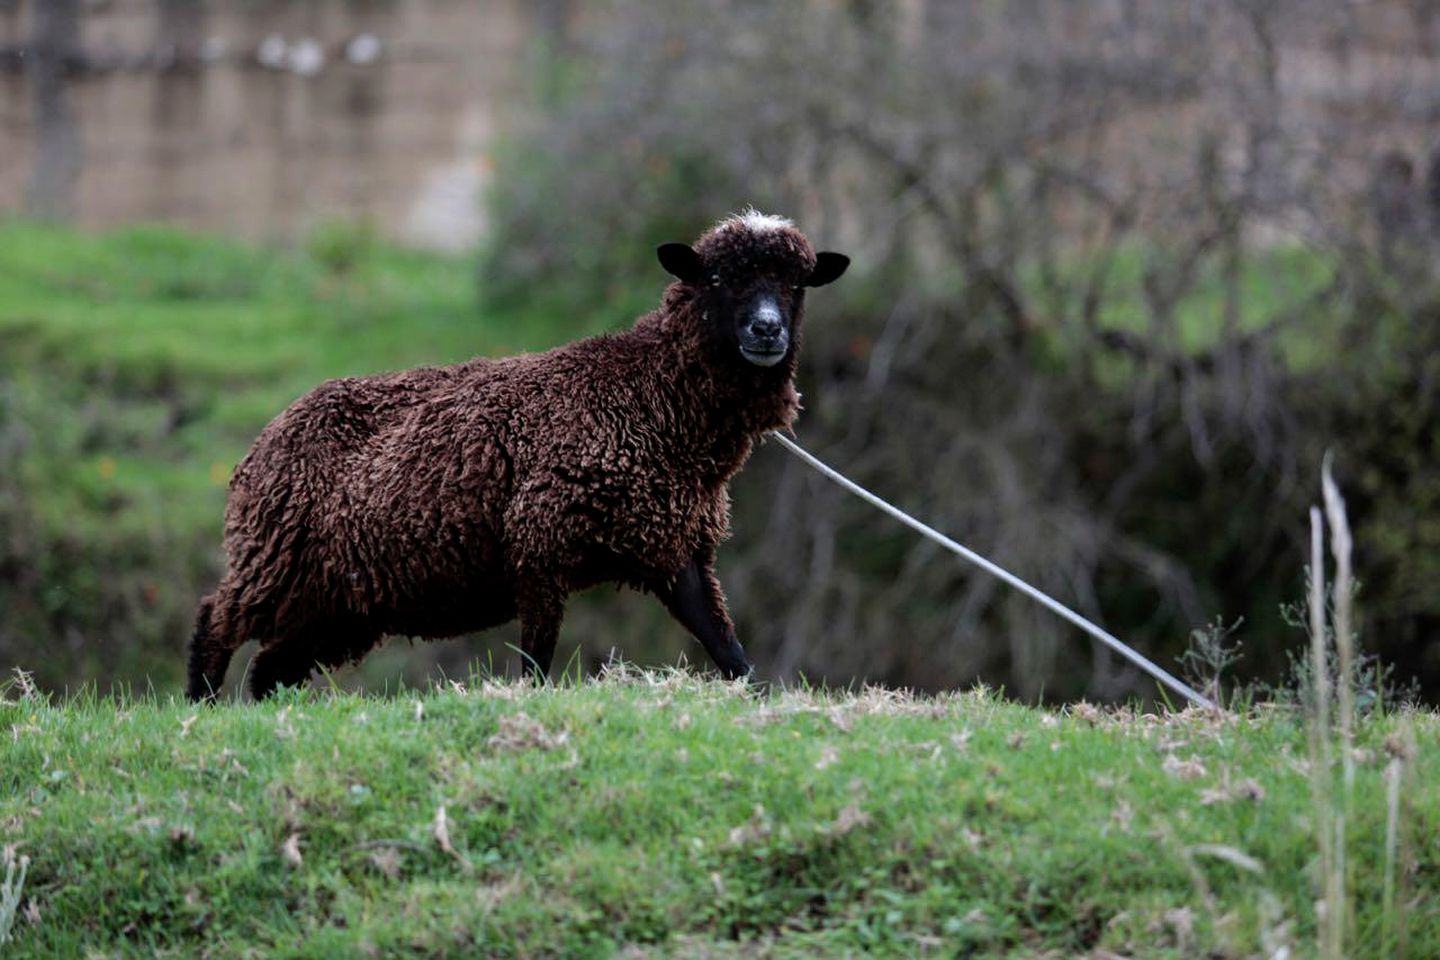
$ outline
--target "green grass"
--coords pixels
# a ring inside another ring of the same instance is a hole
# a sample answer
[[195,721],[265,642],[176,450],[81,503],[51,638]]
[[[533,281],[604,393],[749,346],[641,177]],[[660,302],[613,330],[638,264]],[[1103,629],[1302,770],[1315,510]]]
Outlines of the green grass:
[[[1287,943],[1298,956],[1312,952],[1316,888],[1303,729],[1279,710],[1246,717],[1158,716],[1083,708],[1064,715],[1014,705],[982,690],[931,701],[871,690],[854,695],[795,692],[759,697],[684,673],[636,674],[539,690],[495,683],[382,699],[309,691],[267,702],[200,709],[170,700],[81,697],[61,705],[11,692],[0,718],[0,841],[32,860],[8,957],[111,956],[313,957],[400,956],[624,956],[1069,955],[1098,949],[1146,957],[1269,955]],[[1440,853],[1440,719],[1413,714],[1420,751],[1406,789],[1405,846],[1415,866],[1406,878],[1408,956],[1440,955],[1437,857]],[[1395,956],[1381,935],[1385,739],[1402,720],[1391,716],[1362,726],[1350,851],[1354,866],[1356,956]]]

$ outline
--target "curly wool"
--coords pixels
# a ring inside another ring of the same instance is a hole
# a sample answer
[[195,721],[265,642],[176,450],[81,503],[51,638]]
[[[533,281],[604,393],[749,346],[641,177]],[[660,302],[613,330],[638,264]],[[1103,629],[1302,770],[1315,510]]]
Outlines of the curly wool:
[[[216,592],[202,601],[192,653],[190,693],[196,699],[214,694],[233,650],[249,638],[262,641],[254,689],[264,695],[276,677],[259,678],[268,653],[290,660],[278,679],[361,658],[387,633],[435,639],[484,629],[552,606],[572,592],[606,581],[648,589],[675,578],[694,556],[708,554],[729,534],[728,484],[764,433],[791,425],[800,402],[792,383],[796,351],[772,369],[724,361],[692,286],[677,282],[666,288],[660,309],[640,317],[629,331],[582,340],[545,352],[327,382],[294,403],[266,427],[233,475],[225,518],[226,572]],[[695,244],[719,283],[741,283],[755,272],[803,276],[817,260],[807,239],[785,221],[754,230],[741,215],[712,228]]]

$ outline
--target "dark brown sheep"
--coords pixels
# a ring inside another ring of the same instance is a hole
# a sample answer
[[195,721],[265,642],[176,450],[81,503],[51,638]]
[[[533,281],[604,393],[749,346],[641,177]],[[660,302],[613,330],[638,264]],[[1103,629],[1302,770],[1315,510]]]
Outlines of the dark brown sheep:
[[527,668],[538,677],[547,675],[568,594],[600,582],[617,582],[654,593],[680,623],[695,634],[726,678],[745,677],[753,669],[735,635],[714,568],[715,550],[729,531],[728,483],[764,433],[791,425],[799,405],[793,382],[806,287],[829,283],[845,272],[847,257],[820,253],[786,220],[752,212],[722,221],[693,246],[666,243],[657,253],[674,277],[658,310],[641,317],[629,331],[583,340],[545,352],[327,382],[294,403],[265,428],[232,477],[224,527],[228,569],[216,591],[201,601],[190,653],[188,696],[213,699],[234,650],[251,638],[262,643],[250,676],[256,698],[307,679],[312,668],[359,660],[387,633],[441,639],[519,619]]

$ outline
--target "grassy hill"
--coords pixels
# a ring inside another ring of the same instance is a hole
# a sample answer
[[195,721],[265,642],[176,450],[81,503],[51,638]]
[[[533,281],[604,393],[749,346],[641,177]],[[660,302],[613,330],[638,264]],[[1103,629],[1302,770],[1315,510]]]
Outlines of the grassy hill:
[[[874,689],[846,695],[796,690],[759,695],[683,673],[618,672],[601,681],[539,689],[490,681],[383,699],[310,691],[267,702],[200,709],[165,699],[78,698],[62,706],[12,685],[0,714],[0,845],[30,861],[6,957],[707,956],[1194,956],[1309,955],[1313,950],[1318,881],[1304,730],[1284,710],[1264,709],[1247,716],[1153,715],[1079,707],[1061,714],[1014,705],[983,689],[932,701]],[[1372,719],[1360,729],[1349,845],[1357,956],[1440,955],[1440,752],[1440,719],[1430,713]],[[1421,744],[1400,792],[1400,919],[1383,911],[1387,749],[1412,735]]]

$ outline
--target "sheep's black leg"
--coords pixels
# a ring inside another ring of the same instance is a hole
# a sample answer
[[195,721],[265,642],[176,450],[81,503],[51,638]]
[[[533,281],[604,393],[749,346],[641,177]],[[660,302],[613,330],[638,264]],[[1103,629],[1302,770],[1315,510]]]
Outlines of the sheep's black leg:
[[527,676],[540,683],[547,679],[565,610],[563,596],[537,595],[525,599],[517,606],[521,625],[521,647],[523,658],[522,666]]
[[707,553],[702,553],[692,560],[671,583],[659,587],[654,591],[671,614],[699,640],[726,679],[734,679],[751,676],[754,669],[737,638],[727,609],[723,591],[713,569],[713,558]]
[[215,597],[211,595],[203,599],[198,610],[189,653],[189,670],[187,694],[190,700],[197,702],[213,702],[219,691],[233,650],[224,637],[215,636],[213,620]]
[[304,652],[282,642],[264,648],[256,655],[251,666],[250,685],[253,698],[260,701],[271,695],[278,686],[299,686],[308,680],[315,663],[314,654]]
[[198,609],[190,648],[187,694],[193,702],[213,702],[218,694],[234,651],[246,640],[243,608],[234,594],[223,582],[218,590],[202,600]]

